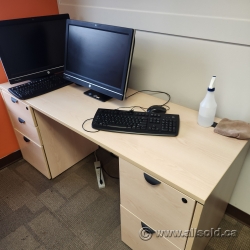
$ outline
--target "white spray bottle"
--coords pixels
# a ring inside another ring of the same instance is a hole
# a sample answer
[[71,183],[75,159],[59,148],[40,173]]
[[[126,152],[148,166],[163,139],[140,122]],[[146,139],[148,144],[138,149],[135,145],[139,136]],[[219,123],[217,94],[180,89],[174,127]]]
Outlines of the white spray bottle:
[[213,124],[217,107],[217,102],[216,104],[214,93],[215,89],[214,86],[214,82],[216,78],[216,76],[213,76],[210,82],[209,86],[207,90],[207,93],[205,97],[200,104],[198,118],[198,124],[201,126],[205,127],[209,127]]

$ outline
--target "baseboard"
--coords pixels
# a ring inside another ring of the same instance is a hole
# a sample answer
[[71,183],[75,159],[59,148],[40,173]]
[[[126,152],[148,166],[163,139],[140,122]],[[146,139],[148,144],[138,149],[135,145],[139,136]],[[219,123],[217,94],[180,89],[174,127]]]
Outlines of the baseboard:
[[6,167],[10,164],[13,163],[18,160],[22,158],[22,155],[20,150],[19,150],[15,152],[14,152],[7,156],[1,159],[0,160],[0,170]]
[[230,216],[236,219],[242,223],[248,226],[249,228],[250,226],[250,214],[248,214],[244,212],[230,204],[228,204],[227,208],[225,213]]

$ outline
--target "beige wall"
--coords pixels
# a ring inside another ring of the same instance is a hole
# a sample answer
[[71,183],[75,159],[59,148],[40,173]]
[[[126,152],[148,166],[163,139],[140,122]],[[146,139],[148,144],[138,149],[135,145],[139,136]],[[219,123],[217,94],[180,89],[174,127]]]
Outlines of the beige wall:
[[[104,1],[98,0],[58,0],[58,4],[60,13],[68,12],[72,19],[76,19],[129,27],[136,29],[136,42],[129,86],[136,89],[148,89],[165,91],[171,94],[173,102],[198,110],[199,104],[205,94],[208,85],[212,76],[217,75],[216,84],[217,116],[223,118],[238,119],[250,122],[250,26],[250,2],[245,0],[230,1],[224,0],[201,1],[195,0],[154,0],[122,1],[108,0]],[[249,153],[230,203],[242,210],[250,214],[250,200],[245,198],[249,196],[250,184],[246,181],[250,179],[250,153]]]

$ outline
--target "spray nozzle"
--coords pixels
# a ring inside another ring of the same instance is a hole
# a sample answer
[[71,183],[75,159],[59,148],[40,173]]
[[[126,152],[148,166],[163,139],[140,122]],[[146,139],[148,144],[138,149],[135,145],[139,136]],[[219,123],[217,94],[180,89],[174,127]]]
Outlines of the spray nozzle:
[[212,90],[213,88],[214,90],[214,84],[216,77],[217,76],[213,76],[210,82],[208,89]]

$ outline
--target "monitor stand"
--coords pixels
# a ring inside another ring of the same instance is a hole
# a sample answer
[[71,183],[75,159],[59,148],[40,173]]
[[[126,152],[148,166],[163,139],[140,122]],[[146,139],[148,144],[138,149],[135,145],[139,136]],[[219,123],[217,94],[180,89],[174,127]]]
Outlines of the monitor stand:
[[96,99],[100,101],[105,102],[110,99],[112,98],[112,97],[105,95],[93,90],[87,90],[89,91],[85,91],[84,94]]

